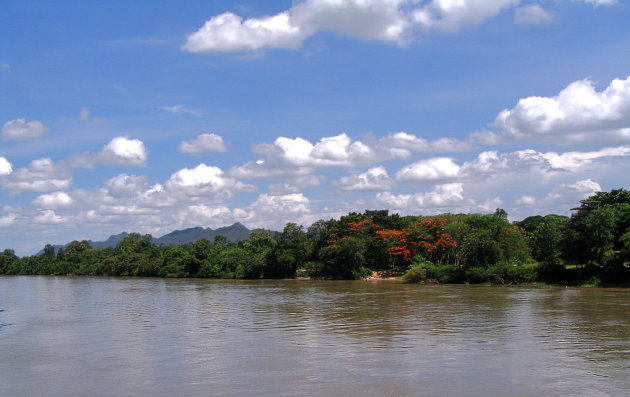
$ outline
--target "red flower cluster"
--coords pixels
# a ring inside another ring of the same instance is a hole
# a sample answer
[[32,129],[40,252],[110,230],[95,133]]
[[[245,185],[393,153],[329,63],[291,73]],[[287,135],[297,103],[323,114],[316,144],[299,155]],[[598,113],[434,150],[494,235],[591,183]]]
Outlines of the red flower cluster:
[[447,218],[428,218],[422,220],[411,227],[403,230],[385,230],[377,231],[375,238],[382,240],[388,247],[387,253],[392,257],[392,262],[396,262],[400,260],[408,264],[420,252],[432,253],[434,251],[444,251],[452,247],[457,247],[457,243],[454,238],[443,230],[447,222]]

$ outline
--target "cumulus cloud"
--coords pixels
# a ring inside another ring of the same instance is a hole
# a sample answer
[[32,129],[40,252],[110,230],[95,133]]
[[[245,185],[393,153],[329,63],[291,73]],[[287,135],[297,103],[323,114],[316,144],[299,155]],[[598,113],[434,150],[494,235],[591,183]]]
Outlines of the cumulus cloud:
[[38,224],[59,224],[64,223],[69,219],[66,217],[60,216],[56,214],[54,210],[46,210],[41,212],[36,216],[32,217],[32,222]]
[[579,1],[587,3],[590,3],[596,6],[605,5],[612,5],[617,3],[619,1],[617,0],[571,0],[574,1]]
[[144,166],[148,156],[148,152],[143,142],[137,139],[130,139],[124,136],[120,136],[112,139],[108,144],[104,146],[102,152],[98,155],[98,160],[105,164],[110,165]]
[[208,152],[221,153],[226,152],[227,148],[221,136],[213,133],[198,135],[196,139],[189,141],[185,141],[180,144],[179,150],[184,153],[193,154],[210,153]]
[[516,204],[520,205],[524,205],[529,206],[534,205],[536,202],[536,198],[532,196],[526,195],[525,195],[520,198],[516,200]]
[[303,213],[309,211],[309,199],[301,193],[293,193],[291,194],[277,195],[261,194],[252,205],[254,210],[267,214],[277,214]]
[[385,168],[381,166],[377,167],[371,168],[364,173],[340,178],[340,184],[344,190],[381,190],[379,191],[390,189],[394,183],[389,176]]
[[233,167],[230,171],[230,175],[244,179],[272,179],[282,177],[294,177],[308,175],[316,168],[323,167],[352,167],[378,161],[379,155],[371,148],[362,142],[353,141],[346,133],[335,136],[322,138],[314,145],[309,141],[299,137],[295,138],[278,137],[272,144],[259,144],[254,147],[254,151],[259,154],[264,154],[266,158],[246,163],[242,166]]
[[[537,198],[532,195],[525,195],[514,201],[516,205],[528,207],[528,211],[540,214],[547,213],[569,213],[568,209],[576,206],[582,200],[602,190],[599,183],[589,178],[585,179],[580,179],[556,184],[546,195]],[[562,210],[558,211],[559,207]]]
[[[556,152],[540,152],[530,149],[501,153],[497,151],[485,151],[480,153],[472,160],[458,164],[452,159],[442,157],[426,159],[403,167],[396,174],[396,181],[416,183],[434,183],[457,182],[469,183],[473,182],[484,181],[495,178],[513,178],[517,175],[530,174],[534,175],[538,178],[549,178],[558,174],[579,174],[594,169],[621,158],[630,156],[630,146],[621,146],[600,149],[596,151],[584,152],[575,151],[562,153]],[[350,184],[351,179],[345,179],[346,184]]]
[[265,193],[258,196],[255,202],[248,206],[243,208],[236,208],[232,211],[233,219],[243,222],[252,227],[260,227],[281,229],[286,222],[294,222],[305,225],[312,221],[312,212],[310,200],[301,193],[273,194]]
[[520,141],[531,141],[561,144],[616,144],[630,142],[630,76],[624,79],[614,79],[607,88],[600,92],[596,91],[594,83],[587,79],[573,82],[554,97],[528,97],[520,100],[514,108],[501,111],[493,124],[497,131],[476,132],[473,137],[483,144],[490,144]]
[[597,162],[605,161],[612,158],[630,156],[630,146],[622,146],[601,149],[597,151],[585,152],[576,152],[578,151],[560,153],[556,152],[540,152],[530,149],[504,153],[499,153],[495,151],[483,151],[474,160],[464,163],[461,168],[460,177],[471,180],[477,177],[486,177],[494,175],[503,175],[536,170],[542,173],[565,172],[576,172],[593,165]]
[[200,164],[192,169],[184,168],[171,175],[170,179],[165,184],[166,188],[171,192],[175,194],[183,193],[188,196],[203,196],[207,198],[223,199],[232,197],[235,192],[244,190],[251,191],[255,189],[253,186],[244,184],[232,178],[225,176],[223,171],[219,168],[214,166],[208,166],[204,164]]
[[14,224],[16,220],[16,214],[7,214],[7,215],[0,217],[0,227],[6,227]]
[[620,147],[612,147],[590,152],[569,152],[561,153],[549,152],[542,154],[543,158],[548,161],[551,166],[555,169],[559,169],[573,171],[592,164],[597,160],[612,157],[621,157],[630,155],[630,146],[622,146]]
[[413,18],[415,22],[426,28],[437,28],[449,31],[457,31],[462,25],[471,24],[478,24],[488,19],[497,15],[504,9],[513,7],[519,4],[521,0],[496,0],[492,1],[482,0],[461,0],[457,1],[447,0],[433,0],[424,6],[417,9],[413,10]]
[[39,196],[34,200],[31,204],[40,208],[53,209],[68,207],[72,205],[73,201],[71,197],[67,193],[63,192],[54,192],[50,194],[44,194]]
[[459,183],[436,185],[433,191],[413,194],[404,194],[396,195],[389,192],[384,192],[376,194],[376,203],[392,209],[401,210],[405,212],[417,211],[435,209],[443,209],[464,203],[463,190],[463,184]]
[[[403,45],[413,39],[414,33],[418,30],[431,31],[429,30],[458,31],[462,26],[478,24],[496,16],[504,10],[520,6],[521,0],[429,0],[425,1],[411,0],[303,0],[295,3],[291,8],[272,15],[246,19],[231,12],[227,12],[211,17],[200,29],[189,35],[182,49],[191,52],[258,51],[264,49],[298,49],[305,40],[321,31],[331,31],[366,40],[378,40]],[[536,4],[517,9],[515,19],[516,23],[540,23],[549,20],[550,15]],[[612,4],[614,0],[581,0],[597,5]]]
[[14,194],[26,191],[33,191],[38,192],[64,190],[68,188],[72,185],[72,180],[71,169],[63,164],[53,162],[50,158],[40,158],[32,161],[28,167],[15,170],[0,182],[4,188]]
[[600,184],[590,179],[576,181],[575,183],[567,184],[561,184],[559,188],[555,192],[551,193],[553,198],[557,193],[557,191],[561,191],[565,195],[570,194],[574,194],[580,199],[584,199],[602,190]]
[[2,134],[3,140],[21,140],[25,139],[36,138],[46,133],[48,129],[44,124],[39,121],[33,120],[28,122],[23,118],[7,121],[2,128]]
[[399,132],[395,133],[390,133],[378,141],[378,145],[381,149],[389,152],[392,158],[409,158],[413,152],[424,153],[437,153],[460,152],[471,151],[477,147],[473,143],[445,137],[432,141],[427,140],[405,132]]
[[116,137],[105,146],[101,152],[95,153],[76,153],[67,159],[56,162],[49,158],[44,158],[33,160],[28,167],[13,170],[10,163],[1,161],[5,158],[0,157],[0,176],[5,175],[0,181],[0,185],[13,194],[29,191],[41,192],[50,191],[60,191],[68,189],[72,185],[73,179],[72,174],[76,168],[93,168],[96,163],[110,165],[144,166],[148,153],[142,141],[125,137]]
[[135,197],[146,189],[146,176],[141,176],[122,174],[120,174],[115,177],[109,179],[105,182],[105,186],[108,192],[111,196],[120,198],[125,197]]
[[221,205],[212,206],[204,204],[199,204],[197,205],[190,205],[177,211],[176,216],[179,227],[186,227],[204,225],[208,225],[211,227],[223,226],[230,223],[234,220],[233,212],[227,206]]
[[8,175],[13,171],[11,163],[4,157],[0,157],[0,176]]
[[228,12],[210,18],[197,32],[189,35],[183,49],[192,52],[231,51],[254,51],[263,47],[270,48],[286,48],[293,49],[299,47],[305,35],[298,27],[291,26],[288,12],[283,12],[277,15],[245,20],[236,14]]
[[400,181],[411,182],[432,182],[450,180],[455,179],[459,174],[460,168],[451,158],[433,158],[422,160],[404,167],[396,173],[396,179]]
[[520,7],[515,10],[514,21],[517,24],[547,24],[553,21],[553,15],[545,10],[541,6],[537,4],[532,5]]

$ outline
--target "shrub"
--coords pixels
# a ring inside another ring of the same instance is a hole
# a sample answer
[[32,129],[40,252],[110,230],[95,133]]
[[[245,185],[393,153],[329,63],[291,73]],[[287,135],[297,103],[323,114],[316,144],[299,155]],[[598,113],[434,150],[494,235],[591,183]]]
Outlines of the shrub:
[[372,274],[371,270],[365,267],[361,266],[358,267],[352,270],[352,275],[353,275],[355,279],[365,278]]
[[482,283],[488,281],[490,277],[490,273],[488,269],[481,267],[472,267],[465,270],[465,281],[472,283]]
[[414,265],[413,265],[406,271],[402,278],[404,282],[413,283],[417,283],[427,278],[427,267],[425,263],[431,264],[431,262],[426,262]]
[[427,278],[432,279],[437,279],[441,283],[458,283],[463,281],[465,277],[464,269],[447,264],[439,265],[441,264],[430,264],[430,266],[427,266]]
[[512,283],[532,282],[536,280],[538,276],[538,274],[536,266],[526,265],[518,265],[511,262],[501,262],[489,267],[488,270],[489,279],[494,282],[499,284]]
[[308,262],[304,264],[305,273],[308,277],[313,278],[319,278],[323,277],[325,265],[323,263],[319,262]]

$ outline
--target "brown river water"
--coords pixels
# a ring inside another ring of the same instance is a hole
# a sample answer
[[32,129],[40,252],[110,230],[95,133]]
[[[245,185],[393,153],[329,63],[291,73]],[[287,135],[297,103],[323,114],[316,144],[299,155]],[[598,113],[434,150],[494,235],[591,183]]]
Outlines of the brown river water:
[[630,396],[630,290],[447,285],[426,286],[387,282],[357,281],[266,280],[256,281],[181,280],[131,278],[0,277],[0,396],[364,396]]

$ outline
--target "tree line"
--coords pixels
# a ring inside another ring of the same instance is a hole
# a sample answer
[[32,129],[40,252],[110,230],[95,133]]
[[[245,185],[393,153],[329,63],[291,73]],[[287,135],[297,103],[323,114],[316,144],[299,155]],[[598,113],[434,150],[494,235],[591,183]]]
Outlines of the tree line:
[[190,244],[168,247],[153,244],[151,235],[128,234],[116,248],[93,249],[87,241],[74,241],[64,249],[56,250],[47,244],[41,254],[18,258],[10,248],[0,254],[0,275],[79,275],[232,278],[244,279],[305,277],[328,279],[355,279],[370,276],[375,271],[384,274],[403,274],[406,281],[436,280],[440,282],[482,282],[511,283],[541,281],[557,283],[592,284],[622,284],[630,282],[630,192],[623,188],[607,192],[599,192],[580,202],[570,217],[556,215],[532,216],[519,222],[509,223],[505,210],[497,209],[494,214],[444,214],[436,216],[402,216],[383,210],[350,213],[338,219],[319,220],[308,228],[289,222],[280,234],[258,229],[251,233],[248,240],[235,243],[217,235],[213,242],[203,239]]

